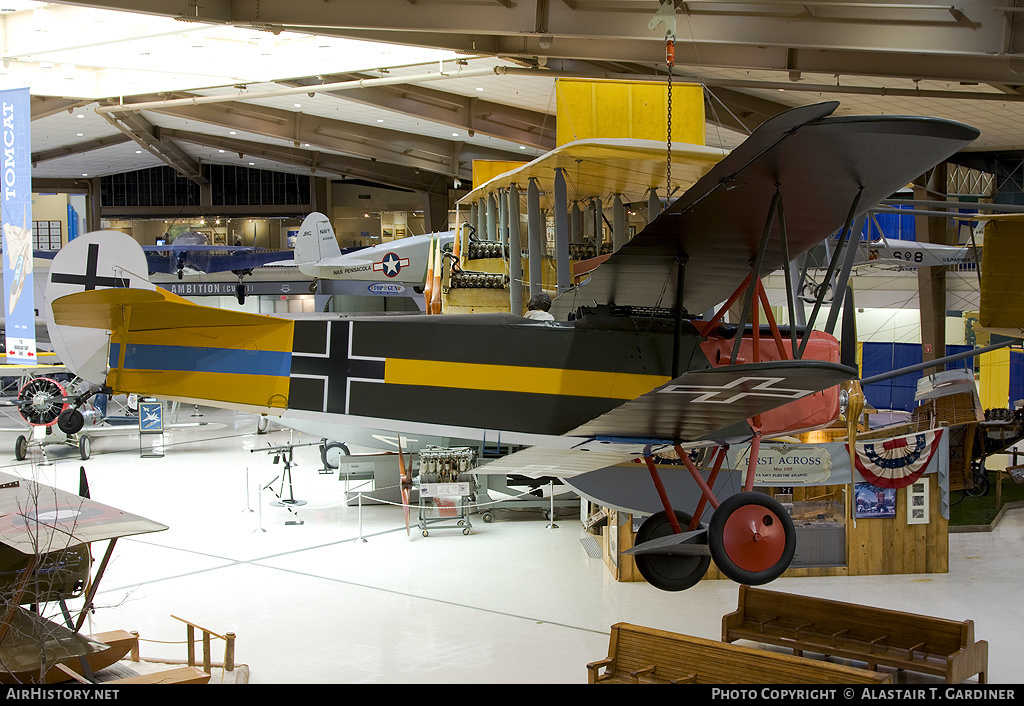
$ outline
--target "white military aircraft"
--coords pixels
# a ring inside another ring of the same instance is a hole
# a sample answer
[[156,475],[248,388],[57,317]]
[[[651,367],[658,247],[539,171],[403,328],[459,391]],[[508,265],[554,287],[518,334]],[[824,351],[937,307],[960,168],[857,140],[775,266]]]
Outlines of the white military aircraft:
[[419,288],[419,294],[425,285],[430,257],[440,240],[441,248],[454,241],[454,232],[411,236],[342,254],[329,219],[324,214],[314,212],[308,215],[302,223],[295,245],[295,262],[300,272],[317,280],[349,280],[365,284],[365,290],[358,293],[374,295],[404,294],[408,287]]

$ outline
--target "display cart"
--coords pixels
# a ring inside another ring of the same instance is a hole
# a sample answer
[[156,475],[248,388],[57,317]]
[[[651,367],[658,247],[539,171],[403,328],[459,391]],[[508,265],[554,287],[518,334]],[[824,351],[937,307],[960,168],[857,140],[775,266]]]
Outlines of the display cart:
[[472,534],[472,526],[469,518],[470,510],[474,500],[477,486],[475,476],[470,472],[475,463],[475,452],[469,448],[447,448],[428,446],[419,452],[419,504],[418,527],[424,537],[429,536],[429,529],[461,529],[464,535]]

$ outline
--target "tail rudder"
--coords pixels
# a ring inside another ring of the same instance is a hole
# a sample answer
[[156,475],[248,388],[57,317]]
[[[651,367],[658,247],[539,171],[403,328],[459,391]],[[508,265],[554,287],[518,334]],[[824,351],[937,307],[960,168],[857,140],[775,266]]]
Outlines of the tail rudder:
[[63,296],[89,290],[115,288],[156,289],[148,279],[148,269],[146,256],[140,244],[131,237],[119,231],[96,231],[81,235],[62,248],[51,262],[44,296],[45,300],[44,308],[49,336],[55,352],[62,363],[83,379],[95,384],[104,384],[106,375],[108,338],[106,331],[55,324],[51,307],[52,302]]
[[301,268],[305,264],[314,264],[324,259],[340,256],[341,252],[332,226],[329,219],[321,213],[312,212],[302,222],[295,244],[295,262]]

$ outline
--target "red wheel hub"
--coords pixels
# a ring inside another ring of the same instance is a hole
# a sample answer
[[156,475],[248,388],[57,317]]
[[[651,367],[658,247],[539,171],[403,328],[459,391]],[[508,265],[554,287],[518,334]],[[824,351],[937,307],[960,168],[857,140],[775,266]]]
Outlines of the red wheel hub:
[[773,512],[762,506],[752,504],[739,507],[726,519],[723,531],[723,546],[728,556],[738,567],[751,572],[758,572],[770,569],[781,559],[786,545],[786,536],[783,524]]

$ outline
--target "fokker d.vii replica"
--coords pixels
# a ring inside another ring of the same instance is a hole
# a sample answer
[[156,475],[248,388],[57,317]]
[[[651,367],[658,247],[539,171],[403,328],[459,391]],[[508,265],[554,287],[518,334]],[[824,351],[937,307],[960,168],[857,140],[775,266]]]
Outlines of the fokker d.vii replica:
[[[77,238],[54,260],[47,296],[52,314],[51,338],[66,364],[84,378],[121,390],[350,426],[531,446],[485,465],[475,472],[571,477],[643,458],[652,477],[643,482],[662,488],[652,454],[674,448],[705,493],[693,515],[675,510],[667,493],[660,493],[663,509],[644,522],[633,551],[645,579],[662,589],[679,590],[695,584],[714,560],[724,574],[742,583],[766,583],[788,567],[796,545],[793,524],[776,500],[751,490],[761,435],[791,433],[832,423],[841,412],[841,385],[858,377],[830,332],[812,331],[817,305],[805,330],[779,328],[770,316],[760,317],[758,303],[767,304],[760,279],[841,228],[847,231],[856,216],[978,137],[974,128],[946,120],[901,116],[831,117],[836,102],[789,110],[764,124],[577,286],[561,293],[552,306],[555,322],[531,321],[516,313],[288,320],[197,306],[149,284],[122,235],[98,232]],[[722,449],[705,454],[717,476],[728,444],[749,440],[753,445],[742,491],[719,501],[685,451],[697,445]],[[600,502],[615,508],[637,480],[629,468],[605,487]],[[721,325],[722,315],[735,303],[743,306],[739,324]],[[52,282],[71,273],[86,277],[76,286]],[[708,528],[699,523],[707,504],[715,508]],[[702,320],[694,315],[724,303],[719,313]]]

